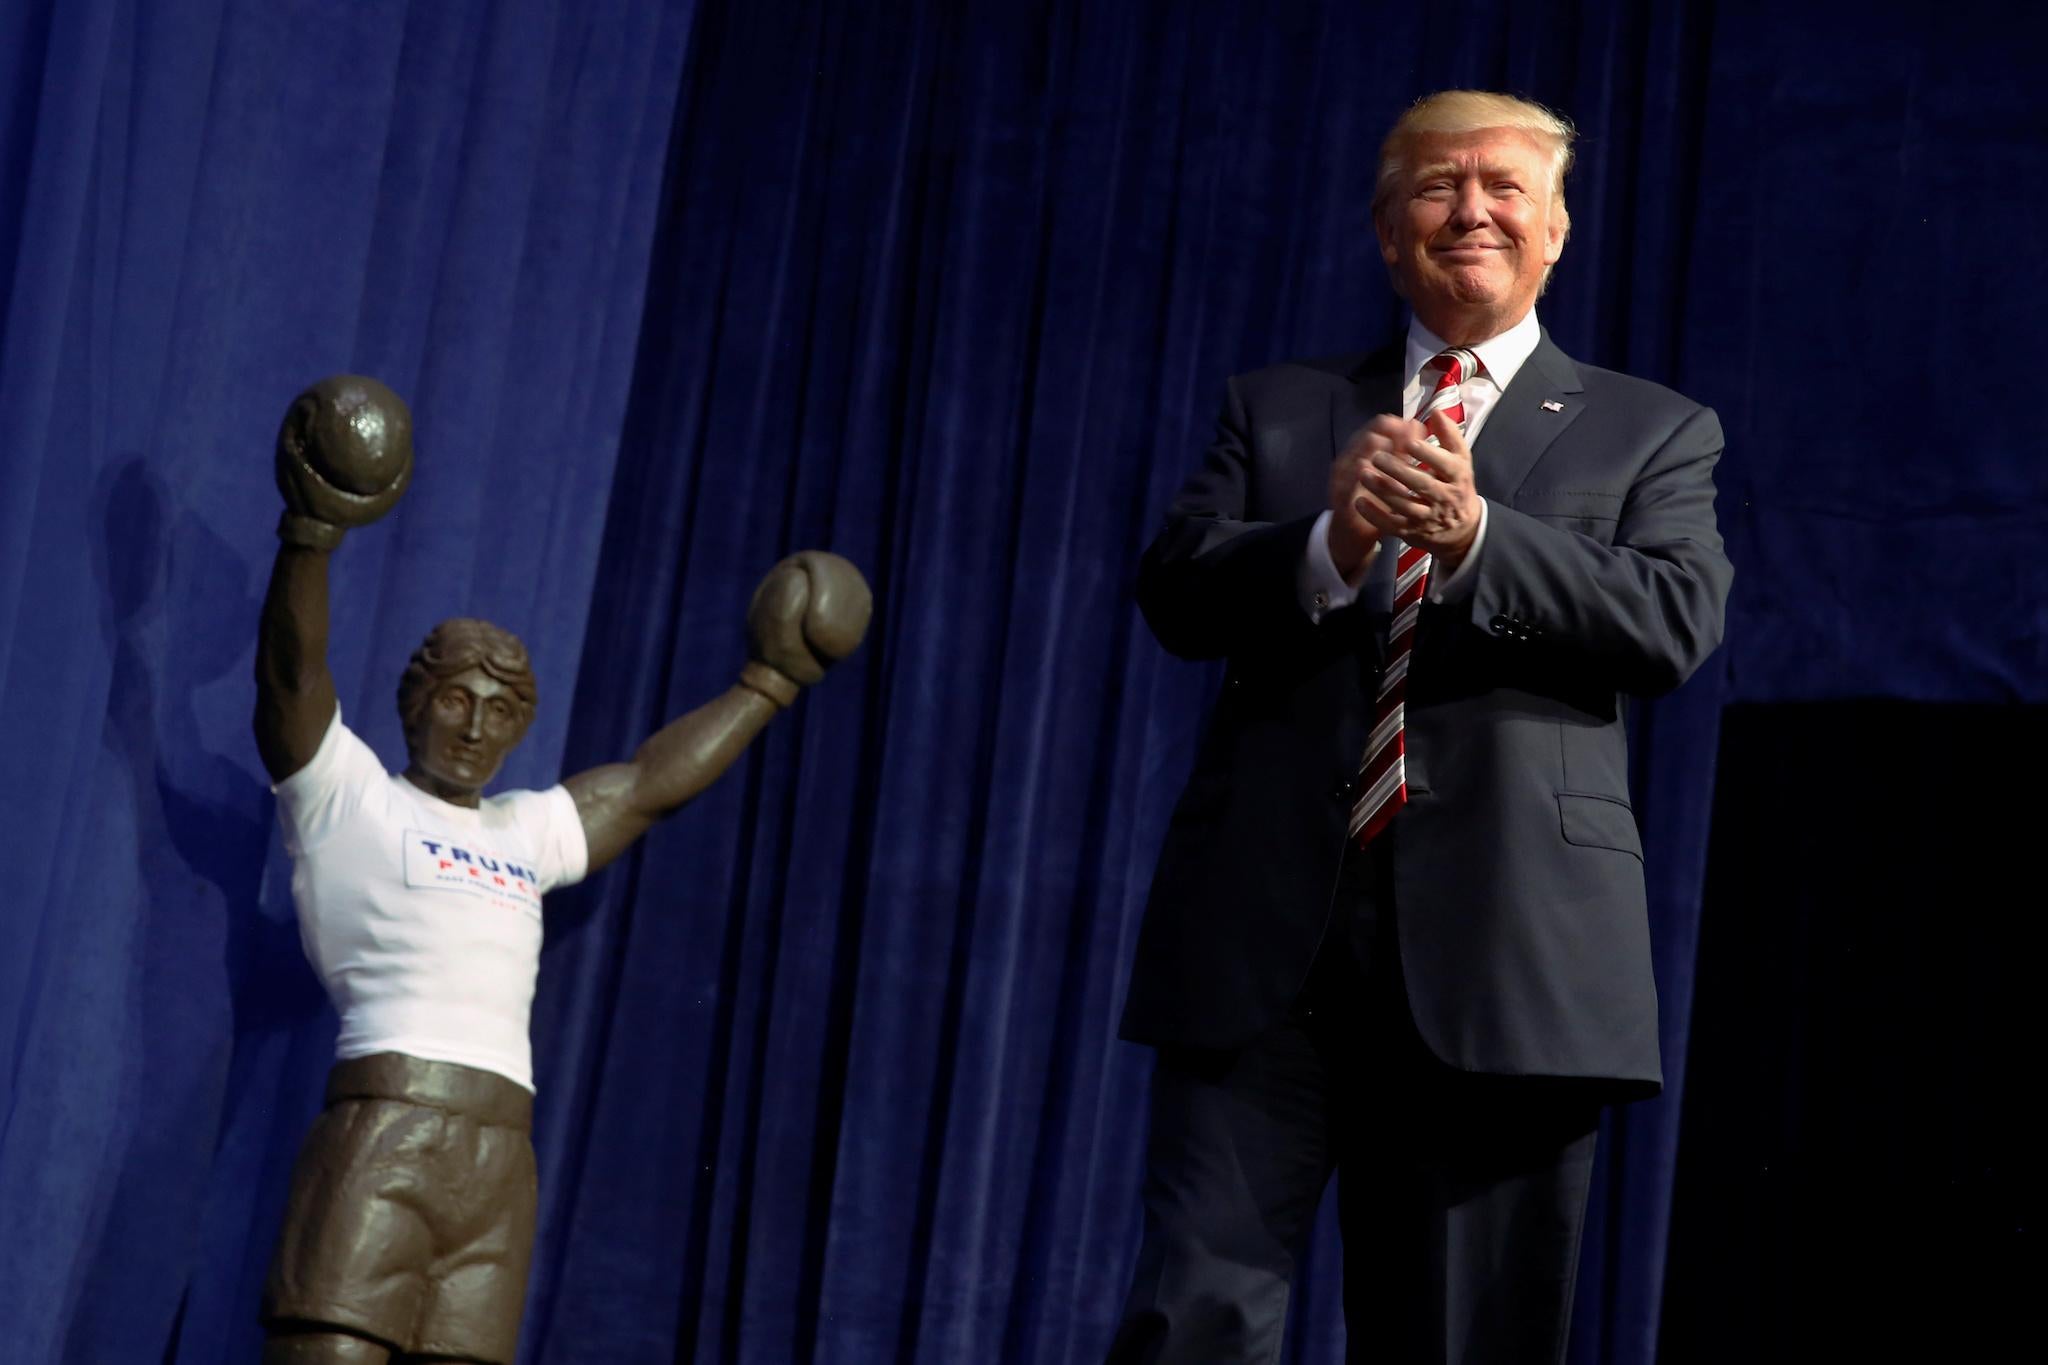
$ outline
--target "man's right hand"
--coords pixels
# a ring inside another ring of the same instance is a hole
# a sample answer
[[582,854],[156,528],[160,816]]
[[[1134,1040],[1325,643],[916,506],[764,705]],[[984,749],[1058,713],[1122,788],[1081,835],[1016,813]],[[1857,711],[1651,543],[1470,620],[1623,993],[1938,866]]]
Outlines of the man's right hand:
[[1390,437],[1372,423],[1359,430],[1332,463],[1328,493],[1331,516],[1328,538],[1332,563],[1347,585],[1358,587],[1380,546],[1380,532],[1367,521],[1358,506],[1366,469],[1377,454],[1393,449]]

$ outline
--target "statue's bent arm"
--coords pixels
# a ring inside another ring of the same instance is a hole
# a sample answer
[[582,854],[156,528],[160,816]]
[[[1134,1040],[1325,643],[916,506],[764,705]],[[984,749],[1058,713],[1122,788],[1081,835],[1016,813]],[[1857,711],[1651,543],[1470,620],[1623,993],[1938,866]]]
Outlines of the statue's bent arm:
[[571,777],[564,783],[575,800],[586,837],[591,871],[617,857],[655,822],[703,791],[733,763],[775,715],[855,648],[866,632],[873,607],[869,587],[857,569],[841,557],[820,551],[802,551],[778,563],[760,583],[748,609],[749,658],[735,683],[717,697],[666,725],[643,743],[630,762],[602,766]]
[[736,683],[721,695],[674,720],[643,742],[631,761],[602,765],[566,778],[565,785],[575,801],[588,844],[588,868],[593,871],[616,858],[656,821],[682,806],[706,788],[731,765],[780,709],[775,701],[751,687]]

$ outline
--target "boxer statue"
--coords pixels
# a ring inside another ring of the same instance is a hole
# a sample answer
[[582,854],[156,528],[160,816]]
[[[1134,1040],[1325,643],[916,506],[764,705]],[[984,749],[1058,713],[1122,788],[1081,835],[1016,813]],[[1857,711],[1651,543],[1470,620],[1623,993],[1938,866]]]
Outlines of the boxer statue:
[[329,557],[348,529],[383,516],[405,491],[413,460],[407,407],[377,381],[345,375],[316,384],[292,403],[278,436],[275,468],[286,506],[258,637],[255,738],[279,799],[303,943],[342,1023],[324,1108],[304,1143],[264,1297],[266,1362],[513,1361],[535,1226],[536,1172],[528,1134],[532,1097],[528,1020],[542,940],[541,895],[611,862],[654,823],[714,782],[776,714],[862,640],[872,608],[868,585],[851,563],[828,553],[804,551],[774,566],[748,607],[749,657],[734,686],[646,739],[632,759],[575,775],[547,790],[481,795],[533,718],[538,695],[525,647],[510,632],[471,618],[442,621],[413,655],[397,688],[409,763],[393,776],[343,723],[326,659]]

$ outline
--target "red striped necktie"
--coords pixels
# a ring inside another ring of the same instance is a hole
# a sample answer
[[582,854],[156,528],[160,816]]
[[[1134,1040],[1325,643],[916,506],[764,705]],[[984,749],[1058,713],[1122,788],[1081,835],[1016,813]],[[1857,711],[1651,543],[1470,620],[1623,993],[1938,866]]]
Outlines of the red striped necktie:
[[[1373,720],[1349,822],[1349,831],[1362,848],[1384,829],[1407,801],[1405,758],[1405,687],[1421,604],[1425,595],[1433,557],[1420,547],[1404,546],[1397,557],[1392,619],[1385,663],[1373,713]],[[1456,347],[1433,358],[1428,368],[1438,371],[1433,387],[1414,419],[1425,424],[1433,413],[1441,412],[1463,429],[1466,418],[1460,385],[1479,372],[1479,361],[1471,351]]]

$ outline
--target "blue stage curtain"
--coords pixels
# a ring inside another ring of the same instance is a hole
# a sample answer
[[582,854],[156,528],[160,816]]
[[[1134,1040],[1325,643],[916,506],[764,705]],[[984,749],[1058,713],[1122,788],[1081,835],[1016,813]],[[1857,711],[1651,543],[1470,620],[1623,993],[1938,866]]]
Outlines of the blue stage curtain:
[[255,1297],[297,1140],[315,1107],[335,1024],[299,952],[267,788],[250,739],[252,639],[279,507],[268,466],[276,422],[301,386],[339,370],[377,374],[412,401],[419,450],[415,486],[387,522],[352,536],[337,558],[332,662],[345,715],[391,761],[401,753],[392,696],[402,660],[436,618],[472,611],[522,632],[535,653],[544,709],[508,777],[527,784],[559,769],[626,402],[690,7],[646,1],[603,4],[70,0],[0,10],[0,676],[0,788],[6,952],[1,952],[0,1355],[19,1362],[253,1359]]
[[[2037,701],[2048,688],[2048,475],[2005,344],[2037,331],[2048,267],[2021,244],[2043,205],[2048,122],[2014,58],[2043,48],[2033,14],[1966,3],[1829,11],[1757,4],[1147,4],[395,3],[45,1],[0,10],[0,821],[7,953],[0,953],[0,1332],[23,1361],[244,1360],[292,1155],[316,1104],[335,1025],[300,954],[249,717],[254,619],[271,547],[270,437],[296,389],[337,369],[378,374],[413,401],[419,480],[388,522],[352,536],[335,565],[334,667],[347,716],[395,764],[391,690],[406,652],[441,615],[490,615],[534,645],[542,716],[505,777],[524,786],[612,757],[732,680],[747,592],[775,556],[819,544],[861,563],[879,596],[869,644],[772,729],[748,761],[611,871],[552,899],[535,1031],[544,1212],[523,1359],[542,1361],[1088,1362],[1108,1340],[1136,1245],[1146,1053],[1113,1038],[1145,886],[1215,675],[1165,658],[1129,604],[1131,568],[1203,442],[1226,374],[1292,356],[1362,349],[1398,334],[1368,215],[1377,140],[1410,98],[1452,84],[1516,89],[1572,112],[1587,133],[1571,188],[1574,235],[1541,315],[1566,350],[1714,403],[1729,432],[1721,515],[1739,568],[1729,647],[1685,689],[1635,714],[1637,802],[1648,852],[1669,1089],[1609,1121],[1581,1276],[1574,1365],[1654,1359],[1720,715],[1725,700],[1854,695]],[[1338,1250],[1326,1216],[1299,1279],[1290,1362],[1341,1359]]]
[[[594,761],[725,684],[731,608],[760,567],[753,546],[829,544],[869,568],[882,604],[870,646],[766,741],[761,764],[650,837],[631,870],[560,901],[540,1008],[545,1228],[528,1337],[540,1359],[1087,1361],[1107,1344],[1135,1251],[1147,1052],[1114,1041],[1114,1026],[1148,876],[1215,674],[1166,659],[1130,607],[1130,573],[1170,494],[1200,453],[1225,375],[1282,358],[1377,346],[1401,321],[1374,248],[1368,201],[1379,136],[1408,100],[1445,84],[1517,87],[1575,112],[1588,135],[1572,198],[1576,235],[1542,315],[1575,354],[1687,388],[1685,311],[1711,53],[1702,9],[1464,7],[977,5],[914,20],[841,6],[801,18],[738,2],[701,7],[679,114],[670,192],[569,756]],[[1651,858],[1672,1091],[1611,1122],[1578,1324],[1577,1359],[1647,1361],[1654,1344],[1722,670],[1639,716],[1638,785]],[[1299,1280],[1290,1360],[1340,1355],[1338,1249],[1326,1215]]]
[[2048,9],[1963,1],[1887,6],[1725,6],[1712,31],[1712,78],[1697,151],[1698,216],[1690,230],[1683,372],[1719,406],[1732,454],[1720,477],[1722,527],[1738,565],[1727,654],[1732,700],[1766,702],[1867,698],[1980,703],[2048,702],[2048,467],[2025,349],[2048,308],[2048,253],[2017,245],[2002,223],[2048,216],[2048,104],[2041,87]]

